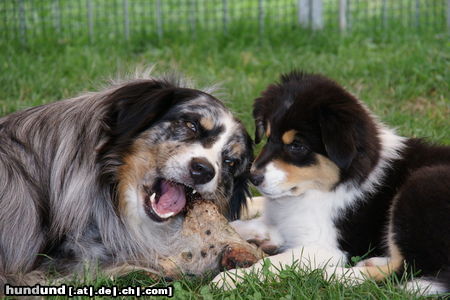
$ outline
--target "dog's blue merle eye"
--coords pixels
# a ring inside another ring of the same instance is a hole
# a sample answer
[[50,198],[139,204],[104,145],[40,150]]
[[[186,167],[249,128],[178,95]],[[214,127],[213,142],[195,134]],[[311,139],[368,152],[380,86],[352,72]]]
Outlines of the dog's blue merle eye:
[[186,122],[185,123],[186,127],[190,129],[191,131],[196,132],[197,132],[197,127],[195,123],[188,121]]
[[236,159],[229,158],[225,158],[224,161],[224,163],[230,167],[234,167],[236,165],[237,161]]

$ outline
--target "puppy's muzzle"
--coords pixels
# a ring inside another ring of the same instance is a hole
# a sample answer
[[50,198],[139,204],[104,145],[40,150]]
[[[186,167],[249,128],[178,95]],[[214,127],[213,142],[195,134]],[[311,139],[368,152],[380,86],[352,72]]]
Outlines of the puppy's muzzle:
[[199,158],[194,158],[191,160],[190,167],[190,173],[191,177],[196,185],[206,184],[207,183],[211,181],[215,176],[215,172],[214,168],[211,164],[207,159],[202,157],[197,157]]
[[258,186],[264,181],[264,174],[257,172],[251,172],[250,176],[250,180],[253,185]]

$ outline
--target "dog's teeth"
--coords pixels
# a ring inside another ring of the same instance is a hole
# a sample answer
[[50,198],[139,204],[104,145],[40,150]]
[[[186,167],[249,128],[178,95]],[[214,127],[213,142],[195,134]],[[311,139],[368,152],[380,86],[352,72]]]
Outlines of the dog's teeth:
[[165,218],[163,219],[167,218],[172,217],[170,216],[174,215],[174,212],[169,212],[165,214],[159,214],[157,213],[160,218]]
[[192,192],[192,194],[196,194],[198,192],[194,189]]
[[152,203],[156,202],[155,201],[156,193],[153,193],[150,197],[151,204]]

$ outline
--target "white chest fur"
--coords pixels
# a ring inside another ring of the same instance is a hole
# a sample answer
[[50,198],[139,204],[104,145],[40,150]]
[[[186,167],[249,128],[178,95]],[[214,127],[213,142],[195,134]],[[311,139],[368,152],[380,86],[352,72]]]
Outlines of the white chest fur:
[[266,223],[276,228],[284,241],[283,248],[311,247],[310,246],[318,247],[330,250],[341,256],[345,256],[343,252],[338,249],[338,240],[339,234],[333,222],[334,217],[337,211],[335,193],[329,193],[317,191],[306,192],[302,197],[281,198],[273,200],[267,199],[264,217]]

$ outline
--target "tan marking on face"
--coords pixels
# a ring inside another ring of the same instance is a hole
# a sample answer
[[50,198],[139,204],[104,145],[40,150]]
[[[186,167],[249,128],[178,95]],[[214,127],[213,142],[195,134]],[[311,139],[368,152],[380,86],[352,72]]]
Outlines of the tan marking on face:
[[143,182],[146,175],[155,170],[157,165],[164,166],[166,162],[171,156],[170,154],[176,149],[174,144],[166,143],[161,144],[155,147],[149,147],[144,138],[136,140],[131,147],[128,155],[123,158],[123,163],[118,170],[118,186],[119,210],[124,213],[127,213],[126,193],[131,187],[139,191],[140,186]]
[[126,208],[126,193],[130,186],[136,189],[148,170],[154,168],[155,164],[156,153],[155,149],[151,149],[145,145],[145,142],[137,139],[131,148],[130,154],[123,158],[123,164],[119,167],[118,174],[118,184],[119,210],[125,212]]
[[244,143],[236,143],[232,145],[231,149],[231,153],[238,156],[242,154],[243,152],[244,154],[245,148],[244,150],[245,146],[242,144]]
[[267,137],[270,137],[271,131],[271,125],[268,121],[266,128],[266,132],[265,133]]
[[204,129],[205,128],[207,130],[212,130],[214,127],[214,121],[211,119],[207,117],[204,117],[200,119],[200,123]]
[[329,159],[317,153],[316,158],[317,162],[314,164],[309,166],[301,167],[290,164],[280,160],[274,160],[274,166],[279,169],[285,172],[287,177],[284,186],[290,188],[295,193],[301,193],[308,189],[316,189],[328,191],[339,181],[339,168]]
[[285,145],[290,144],[294,141],[296,133],[298,132],[295,130],[288,130],[290,131],[286,131],[282,136],[282,140]]

